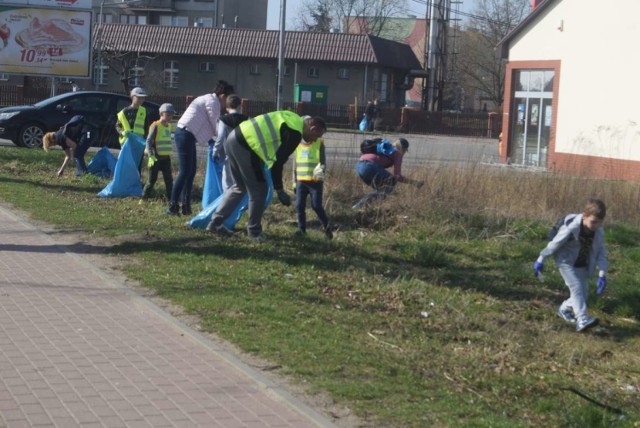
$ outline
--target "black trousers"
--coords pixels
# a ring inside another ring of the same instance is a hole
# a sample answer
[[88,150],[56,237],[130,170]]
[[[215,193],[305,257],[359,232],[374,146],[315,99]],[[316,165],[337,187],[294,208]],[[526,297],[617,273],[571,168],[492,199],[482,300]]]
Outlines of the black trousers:
[[147,182],[144,187],[142,195],[142,198],[148,198],[153,189],[158,177],[158,173],[162,172],[165,185],[165,189],[167,200],[171,200],[171,194],[173,183],[171,160],[171,156],[158,156],[154,165],[149,169]]

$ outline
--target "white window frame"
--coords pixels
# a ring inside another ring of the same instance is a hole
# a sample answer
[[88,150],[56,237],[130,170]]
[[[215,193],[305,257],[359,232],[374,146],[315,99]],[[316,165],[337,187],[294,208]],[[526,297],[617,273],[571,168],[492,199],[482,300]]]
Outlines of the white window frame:
[[199,63],[199,70],[200,72],[209,73],[214,73],[215,71],[215,63],[212,61],[204,61]]
[[145,75],[144,71],[144,67],[139,64],[137,60],[132,60],[130,64],[129,74],[128,78],[130,86],[134,87],[142,85],[142,79]]
[[179,62],[175,60],[168,60],[164,62],[163,79],[164,87],[170,89],[177,89],[179,82]]
[[109,66],[103,60],[101,64],[96,64],[94,71],[94,83],[100,86],[104,86],[108,85]]

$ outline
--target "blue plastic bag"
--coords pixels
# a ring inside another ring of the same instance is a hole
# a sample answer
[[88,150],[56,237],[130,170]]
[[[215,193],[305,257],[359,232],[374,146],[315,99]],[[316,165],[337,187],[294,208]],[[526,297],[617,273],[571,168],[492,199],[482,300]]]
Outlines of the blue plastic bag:
[[223,164],[216,162],[212,159],[213,145],[210,143],[208,150],[208,155],[203,189],[202,206],[206,207],[216,199],[223,193],[222,186],[222,174]]
[[104,178],[109,178],[113,176],[115,168],[117,161],[116,159],[106,146],[100,149],[93,157],[87,166],[87,173],[88,173]]
[[116,163],[112,180],[102,191],[98,193],[98,197],[126,197],[131,196],[138,197],[142,197],[142,187],[140,175],[138,168],[144,152],[145,144],[145,140],[141,137],[127,131],[127,137],[122,147]]
[[[221,194],[212,202],[208,205],[204,206],[203,210],[187,223],[190,228],[205,229],[210,221],[213,214],[225,195]],[[225,219],[224,225],[231,230],[233,230],[245,211],[248,209],[248,194],[245,195],[241,202],[230,216]],[[268,193],[265,202],[265,210],[272,198],[273,192],[273,185],[270,171],[265,164],[265,174],[268,185]]]
[[359,130],[363,132],[367,130],[368,121],[366,116],[365,115],[359,125]]

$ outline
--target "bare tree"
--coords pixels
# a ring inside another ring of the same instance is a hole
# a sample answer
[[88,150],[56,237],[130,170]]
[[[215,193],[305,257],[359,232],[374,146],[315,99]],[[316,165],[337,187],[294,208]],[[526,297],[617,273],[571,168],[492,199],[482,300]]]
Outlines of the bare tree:
[[364,33],[379,36],[388,24],[390,18],[406,13],[406,0],[305,0],[299,18],[302,23],[300,30],[308,30],[312,28],[322,28],[314,31],[328,31],[333,28],[346,32],[350,31]]
[[132,72],[134,68],[142,69],[143,73],[137,76],[137,80],[141,82],[140,84],[145,86],[153,80],[147,78],[146,71],[148,63],[156,59],[159,55],[146,55],[139,52],[127,51],[115,51],[107,48],[102,53],[102,62],[108,66],[110,71],[114,72],[118,76],[123,88],[124,92],[128,94],[131,88],[129,83],[133,76]]
[[491,100],[498,106],[502,106],[504,93],[505,71],[504,63],[496,56],[495,48],[498,43],[527,16],[530,11],[530,0],[476,0],[476,5],[466,30],[461,32],[461,39],[458,66],[461,83],[467,94],[474,93],[484,96]]

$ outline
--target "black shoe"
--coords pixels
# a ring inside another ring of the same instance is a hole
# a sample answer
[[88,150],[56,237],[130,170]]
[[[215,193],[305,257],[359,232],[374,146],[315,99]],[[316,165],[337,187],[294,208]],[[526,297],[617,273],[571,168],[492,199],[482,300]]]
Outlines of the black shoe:
[[182,215],[188,216],[186,215],[191,215],[192,213],[191,207],[187,205],[182,205]]
[[325,235],[328,240],[332,240],[333,238],[333,231],[331,227],[330,226],[326,226],[324,229],[324,231]]
[[177,204],[170,204],[168,208],[165,210],[165,214],[168,215],[175,216],[179,215]]

